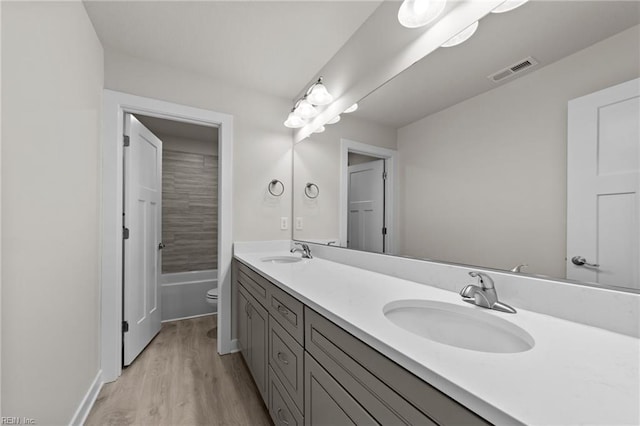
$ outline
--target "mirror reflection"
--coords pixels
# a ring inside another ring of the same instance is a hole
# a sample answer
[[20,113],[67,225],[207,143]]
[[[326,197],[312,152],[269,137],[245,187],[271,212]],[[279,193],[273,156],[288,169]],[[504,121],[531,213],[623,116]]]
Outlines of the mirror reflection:
[[[639,117],[638,78],[640,74],[640,11],[638,2],[592,1],[568,1],[560,2],[530,2],[512,12],[484,16],[474,36],[459,46],[438,49],[359,102],[358,110],[341,116],[341,121],[297,144],[294,149],[294,239],[335,245],[355,249],[499,269],[634,289],[639,289],[638,211]],[[311,182],[318,195],[310,198],[304,188]]]

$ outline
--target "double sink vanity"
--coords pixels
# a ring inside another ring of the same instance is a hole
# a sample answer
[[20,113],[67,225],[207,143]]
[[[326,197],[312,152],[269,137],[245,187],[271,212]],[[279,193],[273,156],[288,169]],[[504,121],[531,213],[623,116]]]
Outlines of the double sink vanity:
[[459,293],[470,282],[461,282],[456,292],[379,273],[318,257],[307,259],[289,253],[288,246],[264,246],[236,245],[233,273],[239,346],[275,424],[475,424],[637,424],[640,420],[638,359],[640,347],[638,338],[523,309],[510,314],[465,303]]

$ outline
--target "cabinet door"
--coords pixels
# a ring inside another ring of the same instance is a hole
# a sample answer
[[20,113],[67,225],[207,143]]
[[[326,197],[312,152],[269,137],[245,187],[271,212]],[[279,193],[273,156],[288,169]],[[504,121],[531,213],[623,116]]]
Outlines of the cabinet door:
[[248,298],[244,290],[241,286],[238,286],[237,301],[236,305],[237,307],[238,331],[238,341],[242,355],[248,365],[250,365],[249,350],[249,332],[248,311],[249,305]]
[[251,297],[249,297],[249,328],[249,345],[250,359],[249,366],[251,370],[256,384],[265,402],[267,402],[268,370],[268,314],[265,308],[258,303]]
[[305,353],[305,415],[304,420],[306,426],[333,425],[351,425],[378,424],[324,369],[307,353]]

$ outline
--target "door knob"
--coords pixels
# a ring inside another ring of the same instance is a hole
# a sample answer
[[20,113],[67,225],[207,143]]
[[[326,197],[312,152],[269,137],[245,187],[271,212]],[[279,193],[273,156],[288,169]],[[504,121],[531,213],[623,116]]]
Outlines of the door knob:
[[597,268],[601,265],[597,264],[588,263],[584,257],[578,256],[573,256],[571,260],[574,265],[581,266],[585,266],[590,267]]
[[167,246],[164,243],[160,242],[158,246],[158,249],[161,250],[165,248]]

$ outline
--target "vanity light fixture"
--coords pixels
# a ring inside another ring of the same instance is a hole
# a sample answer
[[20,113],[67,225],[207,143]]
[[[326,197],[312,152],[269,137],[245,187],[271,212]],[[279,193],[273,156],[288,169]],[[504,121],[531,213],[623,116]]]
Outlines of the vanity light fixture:
[[408,28],[416,28],[424,26],[436,19],[443,11],[447,0],[404,0],[398,11],[398,21],[404,26]]
[[333,124],[338,123],[341,119],[340,115],[337,115],[337,116],[326,122],[328,123],[325,124]]
[[304,126],[306,124],[304,120],[299,116],[295,114],[295,109],[292,109],[284,123],[285,126],[289,128],[300,128]]
[[294,113],[303,119],[307,119],[315,117],[318,113],[317,109],[307,99],[307,95],[297,102],[294,108]]
[[507,0],[495,8],[490,12],[495,13],[501,13],[508,12],[515,9],[519,7],[528,1],[529,0]]
[[469,39],[476,31],[479,25],[479,21],[476,21],[468,27],[441,45],[441,47],[452,47],[461,44]]
[[325,126],[321,126],[319,127],[312,132],[314,133],[321,133],[325,131]]
[[310,87],[306,95],[308,102],[314,105],[327,105],[333,101],[333,97],[326,88],[323,83],[323,77],[320,77],[317,82]]
[[358,105],[359,104],[355,103],[353,105],[346,109],[343,113],[351,113],[357,110],[358,109]]

